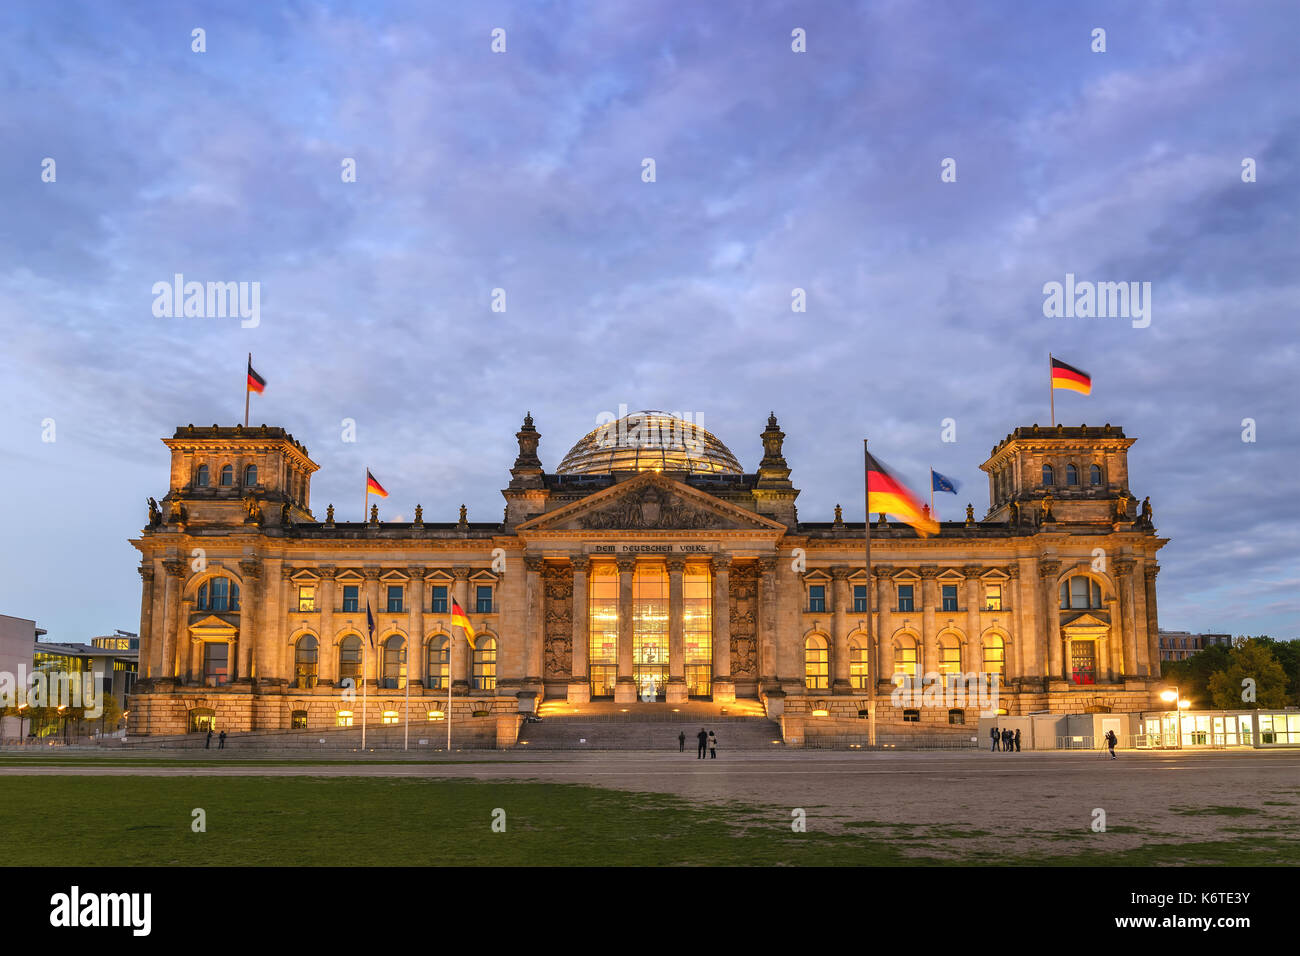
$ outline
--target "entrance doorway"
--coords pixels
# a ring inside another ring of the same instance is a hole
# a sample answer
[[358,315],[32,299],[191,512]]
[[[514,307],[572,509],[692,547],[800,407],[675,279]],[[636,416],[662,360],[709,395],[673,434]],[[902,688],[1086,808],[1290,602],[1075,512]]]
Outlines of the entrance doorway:
[[592,699],[607,698],[612,699],[614,695],[617,676],[617,665],[591,665],[590,670],[590,695]]

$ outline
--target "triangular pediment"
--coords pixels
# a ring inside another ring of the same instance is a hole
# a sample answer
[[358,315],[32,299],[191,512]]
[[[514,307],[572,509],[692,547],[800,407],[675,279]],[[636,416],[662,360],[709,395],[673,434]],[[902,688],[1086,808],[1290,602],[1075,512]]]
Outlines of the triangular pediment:
[[644,472],[638,475],[551,512],[533,518],[519,526],[518,531],[676,531],[680,530],[719,531],[787,531],[781,523],[724,501],[656,472]]
[[1081,631],[1093,629],[1099,629],[1104,630],[1109,628],[1109,623],[1088,613],[1082,613],[1077,616],[1062,623],[1062,627],[1067,630],[1077,630]]
[[236,627],[219,616],[209,615],[190,624],[188,628],[192,640],[202,640],[206,639],[221,640],[227,640],[233,638],[238,632]]

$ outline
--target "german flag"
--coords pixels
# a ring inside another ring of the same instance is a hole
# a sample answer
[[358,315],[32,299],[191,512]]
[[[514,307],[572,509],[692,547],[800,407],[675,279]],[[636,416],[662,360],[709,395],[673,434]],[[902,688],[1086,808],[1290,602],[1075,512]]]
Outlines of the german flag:
[[1089,396],[1091,389],[1091,376],[1087,373],[1060,360],[1052,357],[1051,364],[1052,387],[1071,390]]
[[373,494],[379,497],[387,497],[388,494],[381,484],[375,479],[367,468],[366,475],[367,480],[366,485],[368,493]]
[[255,371],[251,365],[251,357],[247,369],[247,390],[262,395],[267,381]]
[[884,513],[894,515],[912,527],[922,536],[939,533],[939,525],[929,514],[920,501],[877,460],[867,453],[867,483],[868,511],[872,513]]
[[454,627],[461,627],[468,643],[471,648],[475,648],[475,632],[471,625],[467,616],[456,600],[452,597],[451,612],[451,625]]

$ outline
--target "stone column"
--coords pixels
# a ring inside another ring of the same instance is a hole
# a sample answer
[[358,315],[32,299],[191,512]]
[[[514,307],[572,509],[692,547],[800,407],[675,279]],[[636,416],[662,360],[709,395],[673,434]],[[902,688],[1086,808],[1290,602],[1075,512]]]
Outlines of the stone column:
[[543,687],[543,633],[545,609],[545,591],[543,577],[544,558],[525,554],[525,595],[526,615],[524,686],[540,693]]
[[846,597],[849,569],[845,566],[834,566],[829,569],[832,577],[831,589],[832,673],[831,694],[848,695],[854,692],[850,679],[848,644],[848,631]]
[[1133,582],[1133,573],[1136,563],[1132,558],[1120,557],[1112,560],[1111,565],[1115,573],[1118,595],[1118,614],[1112,621],[1112,627],[1120,631],[1123,648],[1123,674],[1128,677],[1137,677],[1139,673],[1137,649],[1134,593]]
[[567,691],[568,703],[586,703],[590,702],[589,641],[590,611],[589,607],[588,586],[591,561],[585,553],[571,556],[570,561],[573,571],[572,610],[572,655],[571,675]]
[[[1010,578],[1006,591],[1003,605],[1006,622],[1006,634],[1008,639],[1004,647],[1004,666],[1003,685],[1009,683],[1013,675],[1018,679],[1026,675],[1028,671],[1023,654],[1023,648],[1025,629],[1021,623],[1024,612],[1020,586],[1020,570],[1018,564],[1014,562],[1005,568]],[[1005,610],[1010,602],[1010,612]]]
[[967,629],[967,641],[966,656],[963,662],[962,672],[983,673],[984,669],[981,610],[983,606],[982,584],[980,575],[984,569],[978,566],[967,566],[962,569],[966,579]]
[[669,703],[679,703],[688,700],[688,695],[684,675],[684,660],[685,652],[683,606],[683,576],[686,562],[684,558],[670,557],[666,560],[669,582],[669,680],[666,690],[665,700]]
[[922,639],[922,647],[918,654],[918,678],[922,678],[926,673],[938,670],[939,655],[935,620],[938,588],[937,583],[938,567],[931,565],[919,567],[921,577],[922,623],[921,633]]
[[762,557],[756,561],[759,574],[758,601],[759,654],[759,690],[779,689],[779,666],[776,629],[777,613],[776,560],[771,557]]
[[633,673],[634,618],[633,620],[635,557],[621,556],[616,559],[619,578],[619,632],[618,655],[618,676],[615,688],[615,701],[619,703],[635,702],[638,696]]
[[155,572],[151,561],[136,568],[142,580],[140,623],[141,649],[139,670],[141,678],[151,678],[155,666],[153,661],[156,642],[154,638],[152,626],[154,579]]
[[272,660],[274,664],[274,676],[282,686],[293,681],[293,659],[289,639],[293,629],[287,622],[289,612],[297,608],[296,594],[292,590],[290,577],[300,569],[283,565],[280,570],[279,583],[275,590],[274,610],[272,638]]
[[1143,567],[1145,590],[1145,602],[1147,637],[1147,673],[1153,677],[1159,677],[1160,662],[1158,638],[1158,619],[1156,597],[1156,579],[1160,567],[1152,562]]
[[363,621],[367,606],[375,619],[376,629],[373,649],[370,644],[371,639],[365,622],[361,625],[363,648],[363,666],[362,681],[375,682],[380,672],[379,657],[382,653],[379,634],[379,616],[381,608],[379,601],[380,588],[379,579],[382,572],[381,568],[363,568],[361,573],[365,576],[364,595],[359,603],[359,611]]
[[1105,645],[1108,664],[1108,679],[1115,681],[1122,680],[1124,669],[1123,642],[1121,636],[1118,590],[1104,601],[1107,609],[1110,624],[1105,641],[1100,643]]
[[735,687],[731,674],[730,608],[730,583],[729,578],[732,559],[729,554],[717,554],[712,559],[713,592],[712,611],[713,642],[712,655],[712,698],[715,703],[731,703],[735,701]]
[[178,672],[177,652],[176,645],[177,620],[181,613],[179,597],[181,590],[181,584],[185,569],[185,562],[177,560],[168,560],[163,562],[166,578],[164,586],[164,609],[162,631],[162,645],[159,678],[166,679],[175,679]]
[[1149,677],[1153,672],[1150,662],[1149,653],[1148,617],[1146,603],[1145,570],[1145,560],[1141,557],[1137,557],[1135,568],[1130,576],[1133,600],[1134,638],[1136,650],[1137,672],[1140,677]]
[[1059,583],[1057,579],[1060,568],[1060,562],[1055,560],[1039,561],[1038,570],[1041,582],[1040,592],[1043,609],[1043,631],[1046,643],[1047,679],[1051,681],[1064,681],[1063,645],[1060,622],[1059,595]]
[[336,589],[335,577],[336,569],[332,566],[322,566],[317,569],[320,575],[319,593],[317,597],[319,624],[318,661],[317,660],[318,684],[332,683],[335,679],[335,674],[337,654],[331,652],[334,634],[333,617]]
[[189,620],[194,604],[193,598],[182,597],[179,602],[176,639],[177,659],[177,676],[182,677],[187,683],[195,680],[195,672],[201,665],[196,666],[195,659],[200,649],[192,639],[188,627]]
[[[452,684],[452,696],[468,694],[470,686],[471,654],[466,640],[454,627],[449,630],[451,650],[449,678]],[[449,600],[453,599],[468,613],[467,606],[468,580],[470,569],[464,566],[452,567],[453,583],[449,593]]]
[[239,632],[236,647],[236,660],[231,661],[235,682],[250,683],[254,676],[254,653],[257,636],[257,610],[259,605],[258,594],[262,566],[254,559],[240,560],[239,567],[241,579]]
[[409,566],[408,571],[410,578],[406,592],[408,607],[407,680],[412,682],[412,689],[424,686],[425,670],[427,656],[424,652],[424,576],[427,568],[421,566]]
[[877,566],[872,569],[877,591],[875,606],[876,622],[873,630],[876,648],[875,659],[872,663],[875,669],[875,682],[877,694],[885,691],[888,687],[893,675],[892,620],[894,597],[892,576],[894,568]]

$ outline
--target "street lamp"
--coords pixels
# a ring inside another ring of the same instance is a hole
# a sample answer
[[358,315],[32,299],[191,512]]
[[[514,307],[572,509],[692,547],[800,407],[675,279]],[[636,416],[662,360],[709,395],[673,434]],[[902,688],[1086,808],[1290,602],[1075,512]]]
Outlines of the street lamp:
[[1179,690],[1176,686],[1171,690],[1164,691],[1159,695],[1163,701],[1174,704],[1176,716],[1176,723],[1177,745],[1178,749],[1182,749],[1183,743],[1183,736],[1181,730],[1181,711],[1190,708],[1192,701],[1181,698]]

